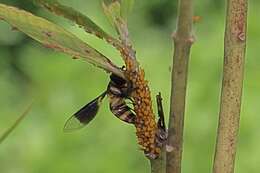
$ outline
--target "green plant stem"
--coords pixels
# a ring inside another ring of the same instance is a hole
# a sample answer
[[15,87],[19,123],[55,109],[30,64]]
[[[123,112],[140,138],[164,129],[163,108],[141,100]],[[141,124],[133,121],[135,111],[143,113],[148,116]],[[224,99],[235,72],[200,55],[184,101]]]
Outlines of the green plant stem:
[[247,15],[247,0],[227,0],[226,27],[225,31],[224,54],[224,62],[223,75],[222,88],[218,128],[217,139],[215,150],[215,155],[213,169],[213,173],[234,173],[234,165],[235,161],[236,149],[238,139],[239,123],[240,115],[241,99],[243,83],[243,77],[244,61],[246,45],[246,37]]
[[0,144],[7,138],[12,131],[14,131],[14,130],[20,123],[28,113],[31,109],[32,105],[31,103],[26,109],[17,119],[4,133],[0,136]]
[[188,69],[188,65],[190,53],[190,49],[193,42],[194,42],[194,38],[192,34],[192,18],[193,14],[192,5],[192,0],[180,0],[178,8],[178,16],[177,29],[175,33],[173,34],[174,48],[172,78],[171,97],[170,114],[168,134],[168,138],[166,150],[167,161],[166,168],[166,173],[180,173],[181,171],[182,148],[183,144],[183,131],[184,123],[185,101],[186,92]]

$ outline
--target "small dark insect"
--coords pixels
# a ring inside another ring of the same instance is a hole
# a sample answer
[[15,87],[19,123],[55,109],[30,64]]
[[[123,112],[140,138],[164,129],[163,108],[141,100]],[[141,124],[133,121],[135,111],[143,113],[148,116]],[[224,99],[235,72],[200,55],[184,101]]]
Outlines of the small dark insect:
[[107,95],[109,100],[111,112],[118,118],[125,122],[132,124],[134,124],[135,120],[135,115],[131,108],[127,105],[126,101],[128,98],[131,102],[130,94],[132,90],[132,88],[131,83],[127,81],[122,78],[113,74],[111,75],[110,76],[110,81],[108,85],[107,90],[103,92],[103,93],[93,100],[80,109],[80,110],[70,117],[65,124],[64,129],[65,132],[73,131],[81,128],[88,124],[91,120],[93,120],[96,115],[97,114],[103,99]]

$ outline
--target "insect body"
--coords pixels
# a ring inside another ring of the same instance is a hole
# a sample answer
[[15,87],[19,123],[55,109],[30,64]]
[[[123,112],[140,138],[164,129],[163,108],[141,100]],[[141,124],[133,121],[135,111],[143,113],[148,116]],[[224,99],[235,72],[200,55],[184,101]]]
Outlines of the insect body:
[[123,79],[115,75],[112,75],[110,76],[111,80],[108,86],[107,91],[110,104],[110,109],[113,114],[120,119],[128,123],[134,123],[135,119],[135,116],[131,109],[126,103],[126,99],[131,99],[129,96],[131,92],[132,89],[131,84],[128,83]]
[[107,95],[109,99],[110,107],[111,112],[117,117],[125,122],[133,124],[135,121],[135,115],[127,104],[126,101],[128,99],[132,100],[129,96],[131,92],[132,89],[131,84],[120,77],[117,76],[113,74],[110,77],[110,81],[108,85],[107,90],[103,92],[103,93],[93,100],[87,104],[77,112],[69,118],[65,124],[64,129],[64,131],[71,131],[82,128],[86,125],[95,117],[104,98]]

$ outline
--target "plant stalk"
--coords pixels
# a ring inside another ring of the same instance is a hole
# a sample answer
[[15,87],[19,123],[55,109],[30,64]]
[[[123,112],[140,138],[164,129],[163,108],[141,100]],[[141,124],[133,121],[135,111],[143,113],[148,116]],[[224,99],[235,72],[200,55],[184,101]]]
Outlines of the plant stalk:
[[166,169],[166,158],[165,147],[163,147],[161,153],[160,157],[154,160],[150,160],[151,169],[151,173],[165,173]]
[[166,170],[167,173],[181,173],[181,166],[183,142],[183,134],[184,120],[185,104],[186,90],[187,84],[188,66],[190,51],[191,46],[194,41],[194,38],[192,34],[192,18],[193,14],[192,5],[192,0],[179,0],[178,10],[177,25],[177,31],[173,34],[174,48],[172,77],[171,98],[170,113],[168,135],[168,139],[166,149],[166,155],[167,159]]
[[237,141],[238,141],[239,121],[240,117],[241,99],[243,83],[244,60],[245,56],[246,44],[247,13],[247,0],[227,0],[226,27],[225,31],[224,52],[224,61],[223,76],[221,98],[220,108],[218,129],[216,142],[214,163],[213,168],[213,173],[233,173],[234,169]]
[[4,130],[4,133],[0,135],[0,143],[1,145],[3,141],[4,142],[10,134],[12,132],[16,129],[16,128],[21,122],[29,112],[31,110],[32,104],[32,102],[26,109],[16,120],[5,132]]

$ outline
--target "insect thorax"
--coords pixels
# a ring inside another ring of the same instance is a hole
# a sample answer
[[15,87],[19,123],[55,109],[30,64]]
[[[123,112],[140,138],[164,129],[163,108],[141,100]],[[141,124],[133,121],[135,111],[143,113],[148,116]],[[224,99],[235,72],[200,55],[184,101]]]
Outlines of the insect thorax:
[[131,87],[125,79],[124,81],[124,79],[113,74],[110,77],[111,80],[110,81],[107,89],[108,93],[116,96],[123,97],[128,97],[130,93]]

